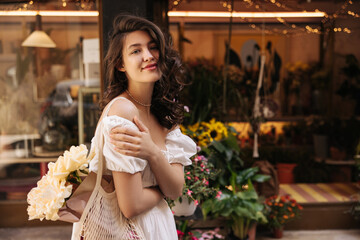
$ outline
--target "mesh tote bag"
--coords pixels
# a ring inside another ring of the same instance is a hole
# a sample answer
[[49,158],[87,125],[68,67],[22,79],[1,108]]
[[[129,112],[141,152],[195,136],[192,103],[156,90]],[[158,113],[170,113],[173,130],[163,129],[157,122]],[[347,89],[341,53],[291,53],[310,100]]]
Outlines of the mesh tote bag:
[[96,180],[94,188],[81,216],[80,221],[74,224],[78,225],[73,229],[72,240],[145,240],[145,238],[141,228],[136,220],[127,219],[122,213],[119,207],[116,195],[114,188],[106,191],[101,183],[104,165],[103,146],[104,137],[102,132],[103,126],[102,128],[103,123],[100,121],[100,132],[99,155],[98,171],[96,175]]

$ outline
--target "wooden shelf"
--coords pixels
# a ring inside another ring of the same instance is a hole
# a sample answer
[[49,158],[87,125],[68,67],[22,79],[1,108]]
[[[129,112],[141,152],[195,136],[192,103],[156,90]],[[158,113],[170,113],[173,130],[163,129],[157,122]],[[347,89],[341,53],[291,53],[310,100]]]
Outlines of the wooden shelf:
[[0,159],[0,165],[3,164],[8,164],[25,163],[41,163],[54,162],[58,159],[56,158],[9,158],[5,159]]
[[315,161],[318,162],[323,162],[329,165],[355,165],[355,161],[353,160],[341,160],[327,159],[317,158],[319,157],[315,158]]

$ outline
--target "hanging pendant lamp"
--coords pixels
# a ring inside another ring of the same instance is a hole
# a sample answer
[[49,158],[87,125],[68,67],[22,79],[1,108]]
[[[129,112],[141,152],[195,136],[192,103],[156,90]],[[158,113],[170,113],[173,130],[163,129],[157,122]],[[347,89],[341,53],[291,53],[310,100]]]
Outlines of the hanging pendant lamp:
[[26,47],[38,47],[51,48],[55,48],[56,46],[55,42],[43,31],[41,29],[41,15],[37,14],[36,16],[36,20],[35,31],[32,32],[25,40],[21,45],[21,46]]

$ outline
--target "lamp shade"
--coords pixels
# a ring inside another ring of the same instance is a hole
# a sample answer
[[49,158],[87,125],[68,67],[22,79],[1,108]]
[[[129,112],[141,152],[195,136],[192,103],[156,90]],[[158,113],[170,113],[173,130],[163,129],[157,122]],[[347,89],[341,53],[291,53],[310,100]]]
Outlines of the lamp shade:
[[35,30],[28,36],[22,44],[21,46],[26,47],[40,47],[51,48],[55,48],[56,46],[55,42],[43,31],[37,30]]

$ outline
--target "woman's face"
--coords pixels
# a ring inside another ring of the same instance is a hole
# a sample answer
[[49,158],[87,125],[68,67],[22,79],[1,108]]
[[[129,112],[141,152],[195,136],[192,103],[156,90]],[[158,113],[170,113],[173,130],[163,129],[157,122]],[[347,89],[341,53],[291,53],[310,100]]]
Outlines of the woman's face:
[[156,82],[162,76],[158,67],[159,49],[154,40],[150,37],[148,33],[144,31],[135,31],[127,34],[125,38],[123,49],[123,64],[118,70],[125,72],[128,80],[129,81],[145,83]]

